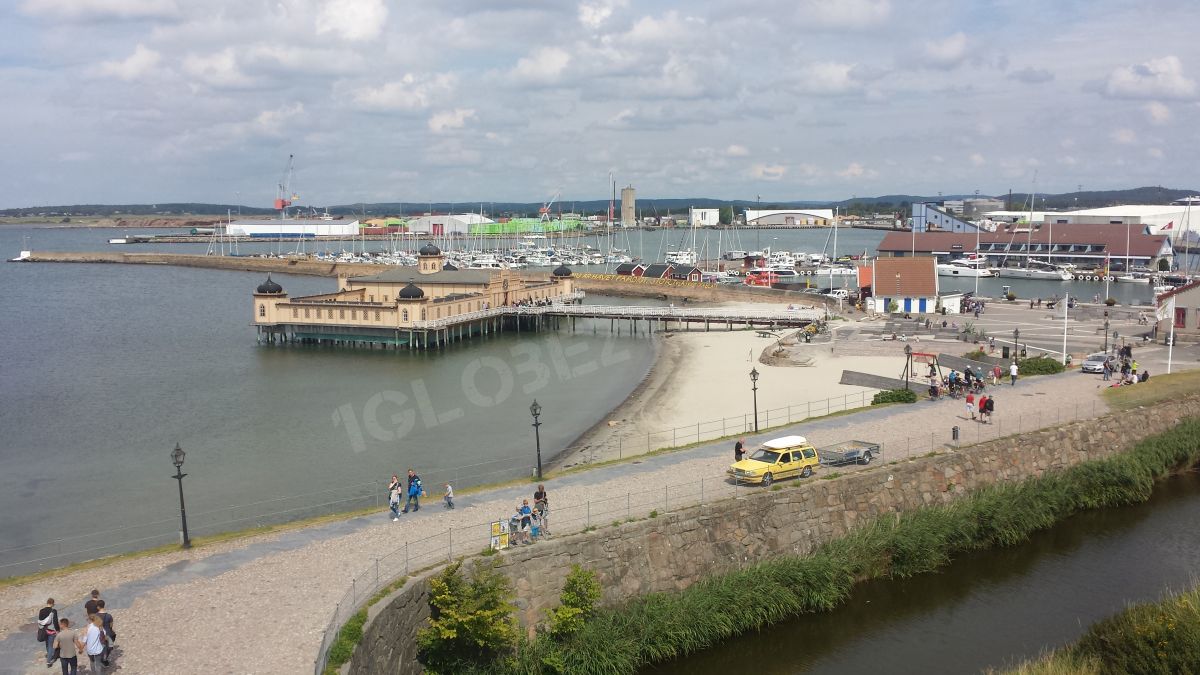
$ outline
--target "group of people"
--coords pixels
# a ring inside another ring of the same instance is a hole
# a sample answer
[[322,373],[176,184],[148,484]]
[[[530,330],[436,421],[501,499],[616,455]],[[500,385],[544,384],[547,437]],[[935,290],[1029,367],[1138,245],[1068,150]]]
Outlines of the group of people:
[[992,415],[994,411],[994,396],[990,396],[985,393],[980,393],[977,400],[974,392],[968,392],[965,401],[966,410],[972,420],[976,420],[982,423],[990,423]]
[[960,310],[961,313],[972,313],[977,320],[983,312],[984,313],[986,309],[986,304],[984,300],[977,298],[971,297],[969,298],[964,298]]
[[548,496],[544,484],[539,484],[533,496],[534,502],[532,508],[528,499],[523,499],[509,520],[509,540],[511,545],[526,544],[531,544],[540,537],[549,535],[548,522],[549,513],[548,502]]
[[[945,378],[939,378],[936,367],[930,363],[929,375],[929,397],[935,400],[948,393],[952,398],[957,398],[964,393],[980,394],[986,385],[986,375],[981,368],[964,368],[961,374],[953,369]],[[997,385],[1002,374],[1001,366],[995,365],[990,372],[993,385]],[[1015,372],[1013,375],[1015,383]]]
[[540,299],[536,300],[524,299],[512,303],[512,306],[517,307],[535,307],[550,306],[554,304],[550,299]]
[[1139,370],[1139,364],[1132,354],[1133,349],[1132,345],[1124,345],[1119,347],[1114,346],[1115,356],[1107,359],[1103,366],[1103,374],[1102,379],[1110,382],[1115,374],[1119,374],[1119,378],[1113,386],[1129,385],[1148,381],[1150,374],[1146,369]]
[[80,658],[86,654],[91,673],[100,674],[110,665],[114,646],[117,638],[112,615],[107,611],[105,600],[101,599],[99,590],[92,590],[89,598],[84,604],[86,620],[76,622],[65,616],[61,616],[53,598],[49,598],[37,616],[37,641],[44,643],[46,655],[46,667],[51,668],[57,659],[64,675],[77,675]]

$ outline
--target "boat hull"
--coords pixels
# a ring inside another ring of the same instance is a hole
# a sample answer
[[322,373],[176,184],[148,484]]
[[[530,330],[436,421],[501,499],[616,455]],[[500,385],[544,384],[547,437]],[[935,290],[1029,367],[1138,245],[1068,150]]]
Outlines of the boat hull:
[[996,271],[996,276],[1002,278],[1039,279],[1046,280],[1069,281],[1073,276],[1069,273],[1060,271],[1031,269],[1013,268],[1008,269],[1002,268]]

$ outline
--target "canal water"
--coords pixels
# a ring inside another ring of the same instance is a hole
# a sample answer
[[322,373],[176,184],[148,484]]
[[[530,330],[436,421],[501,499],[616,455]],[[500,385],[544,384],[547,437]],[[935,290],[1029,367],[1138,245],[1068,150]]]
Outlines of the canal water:
[[1117,612],[1130,603],[1158,600],[1167,591],[1180,591],[1197,584],[1196,562],[1200,557],[1200,530],[1194,526],[1200,509],[1200,474],[1193,472],[1165,481],[1146,504],[1079,514],[1050,530],[1037,533],[1026,544],[964,555],[940,572],[902,580],[878,580],[858,586],[847,603],[833,612],[810,615],[768,627],[715,648],[645,671],[657,675],[725,675],[738,671],[765,675],[886,673],[890,674],[969,673],[991,668],[1002,669],[1078,639],[1090,624]]
[[[445,481],[460,487],[530,475],[536,462],[529,407],[535,397],[543,407],[540,432],[544,457],[552,457],[624,400],[650,368],[656,351],[653,339],[609,334],[607,321],[594,334],[588,322],[554,332],[506,334],[454,344],[439,353],[258,345],[251,325],[250,293],[265,277],[256,273],[136,265],[0,263],[0,346],[0,578],[103,554],[177,541],[179,512],[170,452],[178,441],[186,452],[185,485],[191,534],[202,534],[383,503],[387,478],[416,468],[433,496]],[[0,251],[9,259],[27,234],[42,240],[31,244],[49,250],[97,250],[111,231],[39,230],[32,232],[0,228]],[[335,279],[286,276],[276,279],[293,295],[327,292],[335,286]]]

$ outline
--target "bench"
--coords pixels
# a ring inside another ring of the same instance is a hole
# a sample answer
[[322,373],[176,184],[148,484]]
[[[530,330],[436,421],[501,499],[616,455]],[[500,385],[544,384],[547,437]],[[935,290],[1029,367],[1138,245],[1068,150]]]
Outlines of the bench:
[[780,337],[777,333],[767,330],[757,330],[757,336],[761,338],[772,337]]

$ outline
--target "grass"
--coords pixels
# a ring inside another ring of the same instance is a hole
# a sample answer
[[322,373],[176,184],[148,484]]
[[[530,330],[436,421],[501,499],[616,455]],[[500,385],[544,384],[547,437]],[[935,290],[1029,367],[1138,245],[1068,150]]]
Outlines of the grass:
[[1166,375],[1152,375],[1146,383],[1105,389],[1101,394],[1113,410],[1124,410],[1149,405],[1163,401],[1176,399],[1195,392],[1200,388],[1200,370],[1190,370]]
[[336,639],[330,647],[326,666],[322,675],[336,675],[341,666],[351,658],[356,647],[361,641],[364,635],[363,628],[367,619],[369,608],[404,585],[409,578],[403,575],[378,592],[339,629]]
[[[1046,529],[1078,511],[1139,503],[1149,498],[1156,481],[1173,471],[1200,462],[1200,448],[1193,440],[1200,432],[1200,418],[1190,418],[1165,433],[1145,439],[1127,452],[1021,482],[997,484],[980,490],[949,504],[881,517],[804,557],[780,556],[737,571],[703,580],[680,592],[648,595],[600,612],[578,633],[565,642],[536,638],[520,646],[512,657],[492,665],[495,672],[518,673],[568,672],[589,675],[634,673],[649,665],[708,648],[724,640],[803,613],[829,611],[844,602],[856,582],[874,578],[903,577],[935,571],[964,552],[1023,543],[1034,531]],[[1118,657],[1105,651],[1101,663],[1115,662]],[[559,671],[550,671],[545,664],[558,664]],[[1134,670],[1125,672],[1181,672]],[[1192,652],[1200,654],[1200,642]]]
[[1122,675],[1126,673],[1200,673],[1200,586],[1184,593],[1166,598],[1158,602],[1133,605],[1114,615],[1093,624],[1077,642],[1007,671],[1011,675]]

